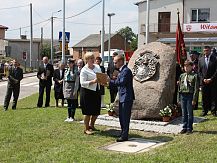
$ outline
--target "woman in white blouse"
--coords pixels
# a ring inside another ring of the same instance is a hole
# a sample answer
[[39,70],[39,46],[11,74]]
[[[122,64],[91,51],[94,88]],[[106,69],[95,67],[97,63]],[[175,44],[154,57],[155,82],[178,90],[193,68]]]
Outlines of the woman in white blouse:
[[92,130],[96,130],[94,126],[96,120],[98,115],[100,115],[101,101],[100,89],[100,85],[97,83],[96,74],[98,72],[102,73],[101,72],[101,70],[99,66],[95,64],[94,63],[94,56],[92,52],[87,52],[89,53],[86,53],[84,59],[85,57],[86,64],[82,69],[80,75],[81,90],[80,91],[80,102],[82,110],[82,112],[84,116],[84,122],[85,128],[84,133],[89,135],[93,134]]

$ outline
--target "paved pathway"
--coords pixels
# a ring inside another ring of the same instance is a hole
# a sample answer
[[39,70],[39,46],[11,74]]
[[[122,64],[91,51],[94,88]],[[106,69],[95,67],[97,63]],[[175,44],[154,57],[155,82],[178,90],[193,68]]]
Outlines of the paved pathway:
[[[167,122],[148,121],[138,120],[131,120],[130,125],[130,129],[138,130],[142,131],[146,131],[162,133],[173,134],[177,134],[182,130],[182,126],[181,117],[179,117],[169,123]],[[96,124],[101,125],[103,125],[118,128],[120,127],[119,120],[120,119],[110,116],[106,115],[102,115],[98,116],[97,121],[96,119]],[[198,117],[194,117],[194,124],[196,124],[205,120],[205,118]]]
[[[24,74],[24,78],[21,82],[21,86],[19,99],[21,99],[29,96],[37,92],[38,92],[39,83],[37,77],[36,78],[36,73],[31,73],[27,74]],[[0,105],[3,105],[4,100],[7,88],[7,81],[1,81],[0,84]],[[11,99],[12,101],[12,98]]]

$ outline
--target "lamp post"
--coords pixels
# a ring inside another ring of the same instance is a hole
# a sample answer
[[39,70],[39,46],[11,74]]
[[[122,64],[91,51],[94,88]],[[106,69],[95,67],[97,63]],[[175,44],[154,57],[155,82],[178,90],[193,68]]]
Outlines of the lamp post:
[[62,63],[65,63],[65,0],[63,0],[63,16],[62,14],[63,18],[63,22],[62,33]]
[[102,24],[101,39],[101,50],[102,62],[102,66],[104,66],[104,36],[105,32],[104,27],[104,21],[105,17],[104,19],[105,11],[105,0],[102,0]]
[[56,13],[60,12],[63,10],[59,10],[55,12],[52,12],[51,21],[51,64],[53,64],[53,48],[54,50],[53,45],[53,19],[57,17],[53,17],[53,14]]
[[111,49],[110,51],[111,47],[111,17],[115,15],[115,13],[108,13],[109,21],[109,34],[108,47],[109,54],[108,58],[108,62],[110,62],[110,53]]

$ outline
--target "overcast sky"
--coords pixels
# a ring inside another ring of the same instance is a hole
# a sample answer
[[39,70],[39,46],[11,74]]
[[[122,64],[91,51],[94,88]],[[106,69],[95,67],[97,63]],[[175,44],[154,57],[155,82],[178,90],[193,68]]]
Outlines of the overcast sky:
[[[9,27],[8,31],[6,33],[6,38],[19,38],[20,30],[17,28],[28,26],[30,18],[29,17],[29,4],[32,3],[33,7],[33,24],[44,21],[44,22],[33,26],[33,38],[40,38],[40,31],[42,26],[44,30],[44,38],[50,38],[50,25],[50,21],[45,21],[51,17],[52,13],[62,9],[62,0],[18,0],[8,0],[4,1],[1,1],[0,11],[0,15],[1,19],[0,24]],[[130,26],[136,34],[138,31],[138,19],[137,6],[133,5],[140,0],[105,0],[105,30],[108,34],[108,18],[107,13],[112,12],[116,14],[116,15],[112,17],[112,32],[114,32],[125,26]],[[101,29],[102,16],[102,2],[99,5],[79,16],[72,18],[66,20],[66,31],[69,31],[71,34],[70,41],[70,45],[73,45],[90,34],[99,33]],[[87,9],[95,4],[101,0],[66,0],[66,17],[68,17],[79,13]],[[62,20],[57,18],[62,18],[62,12],[52,14],[57,17],[54,21],[54,38],[58,40],[58,34],[62,29]],[[22,34],[26,34],[29,39],[30,29],[29,27],[27,28],[22,28]],[[6,8],[16,7],[18,6],[26,6],[24,7],[15,8],[9,9],[3,9]]]

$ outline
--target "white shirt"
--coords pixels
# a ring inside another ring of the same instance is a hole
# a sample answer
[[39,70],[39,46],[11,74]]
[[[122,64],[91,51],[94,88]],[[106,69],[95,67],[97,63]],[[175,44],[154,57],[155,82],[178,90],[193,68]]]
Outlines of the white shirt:
[[60,80],[62,78],[62,74],[63,70],[60,69]]
[[205,55],[205,61],[207,69],[208,67],[210,58],[210,54],[207,58]]
[[121,68],[119,68],[120,73],[122,69],[123,69],[124,65],[122,65]]
[[81,87],[91,90],[96,91],[97,85],[97,83],[91,84],[90,85],[90,81],[96,79],[96,75],[97,71],[99,73],[101,73],[101,70],[99,65],[94,64],[94,69],[92,69],[88,68],[88,65],[87,64],[81,69],[80,78]]

